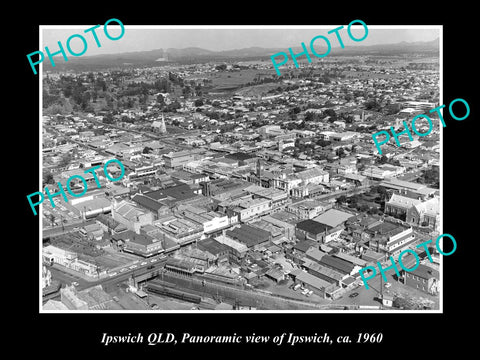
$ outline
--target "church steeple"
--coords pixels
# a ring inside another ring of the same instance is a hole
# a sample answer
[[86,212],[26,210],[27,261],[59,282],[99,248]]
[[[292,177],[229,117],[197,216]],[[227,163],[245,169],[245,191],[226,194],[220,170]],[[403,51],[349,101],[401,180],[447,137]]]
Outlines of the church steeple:
[[161,124],[159,130],[160,133],[165,134],[167,132],[165,122],[163,113],[162,112],[162,117]]

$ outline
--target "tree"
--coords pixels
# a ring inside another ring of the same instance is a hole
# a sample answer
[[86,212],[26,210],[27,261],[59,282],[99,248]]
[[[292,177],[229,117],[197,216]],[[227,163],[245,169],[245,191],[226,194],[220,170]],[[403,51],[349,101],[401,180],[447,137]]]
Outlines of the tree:
[[70,154],[68,153],[66,154],[64,154],[61,159],[59,165],[61,167],[65,167],[69,165],[72,159]]
[[204,105],[204,103],[202,99],[196,99],[194,103],[194,104],[196,107],[200,107],[200,106]]
[[380,111],[381,107],[381,104],[376,100],[378,99],[372,99],[365,102],[365,109],[375,111]]
[[154,150],[150,147],[147,146],[143,149],[142,154],[147,154],[152,152]]
[[352,124],[354,121],[354,117],[350,114],[348,115],[344,115],[343,118],[345,120],[346,124]]
[[439,188],[439,172],[438,168],[434,167],[436,168],[431,168],[423,171],[422,176],[420,180],[427,184],[430,184],[437,188]]
[[382,157],[377,161],[381,164],[389,163],[388,162],[388,157],[384,155],[382,155]]
[[347,201],[347,197],[344,195],[339,196],[336,200],[339,203],[346,203]]
[[43,176],[43,180],[44,184],[54,184],[55,182],[53,176],[50,172],[44,172]]
[[322,113],[326,116],[330,116],[333,120],[334,122],[337,118],[337,115],[334,109],[329,108],[327,109]]
[[108,124],[112,124],[114,121],[113,114],[110,112],[109,112],[103,117],[102,122]]
[[290,115],[291,114],[296,114],[300,113],[301,110],[300,107],[297,106],[292,108],[289,110]]

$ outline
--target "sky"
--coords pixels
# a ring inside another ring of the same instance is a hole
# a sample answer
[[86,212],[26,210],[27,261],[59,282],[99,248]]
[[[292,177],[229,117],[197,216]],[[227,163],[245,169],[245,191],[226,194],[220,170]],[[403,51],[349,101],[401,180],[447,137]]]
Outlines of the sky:
[[[312,38],[318,35],[322,35],[328,38],[334,47],[340,46],[334,33],[328,35],[328,31],[336,28],[341,25],[317,26],[274,26],[252,26],[222,27],[192,26],[188,27],[156,26],[125,26],[124,36],[115,41],[108,39],[103,30],[103,25],[95,30],[101,47],[98,47],[91,33],[83,33],[93,25],[74,26],[41,26],[42,50],[47,45],[52,52],[59,50],[57,42],[61,41],[65,48],[67,39],[73,34],[81,34],[87,40],[87,49],[82,56],[87,56],[159,49],[197,47],[215,51],[238,49],[252,47],[277,48],[299,47],[303,41],[308,47]],[[442,30],[441,26],[384,26],[368,25],[368,34],[364,41],[355,42],[349,38],[346,25],[339,32],[345,46],[360,46],[406,42],[429,41],[439,38]],[[84,46],[80,38],[74,36],[70,43],[71,49],[78,53],[82,52]],[[352,30],[353,36],[360,38],[366,33],[362,25],[353,25]],[[121,34],[120,27],[112,24],[108,26],[109,35],[116,38]]]

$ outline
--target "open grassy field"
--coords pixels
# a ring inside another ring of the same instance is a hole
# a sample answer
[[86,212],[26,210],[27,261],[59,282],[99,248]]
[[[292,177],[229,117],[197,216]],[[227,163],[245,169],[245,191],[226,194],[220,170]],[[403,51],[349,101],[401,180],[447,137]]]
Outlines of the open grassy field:
[[267,75],[266,71],[261,70],[249,69],[243,69],[245,70],[233,71],[224,71],[212,74],[211,78],[212,82],[212,86],[208,91],[232,91],[250,82],[253,82],[257,74],[263,75]]

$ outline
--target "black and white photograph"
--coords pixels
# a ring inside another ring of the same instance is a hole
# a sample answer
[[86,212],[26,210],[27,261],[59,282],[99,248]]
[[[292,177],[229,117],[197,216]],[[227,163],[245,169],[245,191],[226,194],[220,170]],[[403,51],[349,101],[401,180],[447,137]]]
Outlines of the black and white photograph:
[[13,224],[15,248],[5,241],[9,249],[6,288],[11,306],[21,311],[21,319],[7,342],[23,352],[34,346],[55,355],[182,357],[183,353],[201,357],[245,355],[259,358],[265,349],[272,356],[375,356],[440,355],[445,347],[471,347],[473,334],[464,324],[474,319],[476,239],[473,207],[476,203],[476,119],[474,31],[466,8],[434,9],[386,4],[375,10],[365,4],[328,11],[319,4],[287,7],[276,3],[265,14],[246,4],[224,4],[213,12],[213,5],[147,6],[70,11],[44,9],[25,18],[10,60],[14,81],[7,98],[21,94],[21,105],[14,108],[12,117],[22,136],[11,150],[19,157],[5,174],[19,174],[20,182],[5,188],[21,216],[18,224],[9,211],[5,221]]
[[153,27],[131,28],[114,20],[104,30],[96,29],[97,39],[108,50],[119,53],[95,54],[95,41],[78,26],[68,31],[57,27],[42,29],[42,44],[55,44],[54,39],[65,39],[66,62],[61,52],[41,62],[41,153],[43,202],[39,193],[28,199],[42,221],[42,311],[439,311],[442,304],[441,254],[434,244],[441,232],[441,111],[422,117],[441,104],[442,29],[438,26],[369,26],[360,20],[340,27]]

